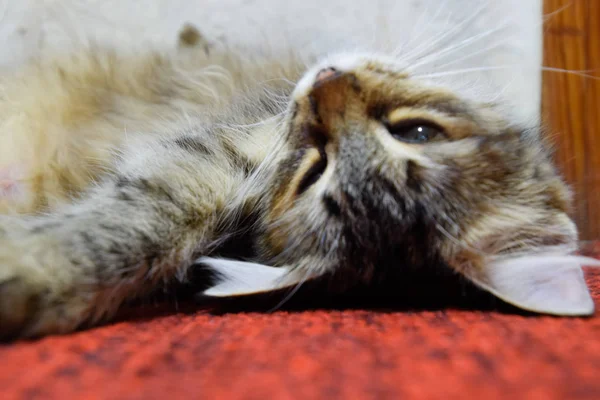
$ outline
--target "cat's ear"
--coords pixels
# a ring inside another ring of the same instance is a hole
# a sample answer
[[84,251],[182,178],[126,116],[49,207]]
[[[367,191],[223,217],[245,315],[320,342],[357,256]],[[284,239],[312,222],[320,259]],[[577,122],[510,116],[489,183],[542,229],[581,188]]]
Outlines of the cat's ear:
[[541,313],[570,316],[582,316],[594,314],[594,304],[584,279],[582,265],[600,266],[600,261],[590,258],[571,255],[547,254],[533,254],[489,260],[477,272],[465,270],[464,274],[478,286],[508,303],[525,310]]
[[230,297],[244,295],[263,293],[278,290],[297,285],[306,279],[306,277],[290,273],[290,269],[283,267],[276,268],[256,263],[225,259],[203,257],[195,262],[201,265],[213,274],[214,284],[203,292],[204,295],[214,297]]

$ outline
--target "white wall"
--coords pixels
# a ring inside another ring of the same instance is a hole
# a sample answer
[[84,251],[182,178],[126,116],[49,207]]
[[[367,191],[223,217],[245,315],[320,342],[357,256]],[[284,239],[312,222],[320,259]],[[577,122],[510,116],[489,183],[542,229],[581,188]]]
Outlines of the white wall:
[[409,42],[401,54],[405,54],[416,46],[424,46],[450,32],[448,43],[436,45],[437,51],[446,46],[465,43],[461,50],[450,54],[438,63],[439,70],[447,70],[493,66],[496,70],[466,73],[462,77],[471,81],[476,78],[491,79],[513,104],[525,116],[537,117],[540,99],[541,29],[542,13],[541,0],[259,0],[0,0],[0,65],[17,65],[30,54],[60,46],[69,46],[90,37],[100,41],[123,45],[145,41],[166,45],[173,44],[177,32],[184,22],[193,22],[209,37],[220,38],[241,46],[268,46],[276,48],[286,43],[302,51],[324,52],[344,48],[381,49],[396,49]]

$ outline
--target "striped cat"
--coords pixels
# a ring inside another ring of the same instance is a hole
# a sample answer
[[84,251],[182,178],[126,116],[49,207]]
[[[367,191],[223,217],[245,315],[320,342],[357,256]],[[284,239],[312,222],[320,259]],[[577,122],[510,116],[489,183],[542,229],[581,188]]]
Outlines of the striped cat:
[[[110,318],[125,301],[144,296],[167,283],[185,282],[199,265],[216,273],[205,295],[227,296],[276,290],[321,277],[343,282],[346,287],[383,278],[391,271],[435,265],[454,271],[503,300],[528,310],[559,315],[588,315],[595,310],[579,265],[586,260],[569,254],[576,249],[577,229],[568,215],[571,194],[553,166],[538,127],[518,124],[501,106],[477,101],[431,77],[412,71],[409,62],[374,54],[339,54],[317,61],[242,55],[220,48],[209,48],[196,30],[188,26],[182,35],[182,47],[170,53],[124,53],[98,48],[38,61],[1,78],[0,117],[0,255],[0,336],[7,338],[63,333]],[[238,250],[221,259],[233,241]]]

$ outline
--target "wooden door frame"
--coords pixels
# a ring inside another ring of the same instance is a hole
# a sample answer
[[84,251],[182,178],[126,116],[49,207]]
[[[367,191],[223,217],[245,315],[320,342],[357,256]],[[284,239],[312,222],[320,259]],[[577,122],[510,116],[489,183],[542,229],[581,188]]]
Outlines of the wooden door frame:
[[[556,145],[556,160],[561,171],[573,189],[575,196],[573,215],[579,227],[580,235],[583,240],[600,239],[600,81],[572,73],[564,73],[544,71],[542,77],[542,117]],[[600,70],[600,0],[544,0],[544,15],[548,17],[544,24],[543,65],[547,67],[566,69],[576,71],[589,71],[590,75],[600,76],[596,70]]]

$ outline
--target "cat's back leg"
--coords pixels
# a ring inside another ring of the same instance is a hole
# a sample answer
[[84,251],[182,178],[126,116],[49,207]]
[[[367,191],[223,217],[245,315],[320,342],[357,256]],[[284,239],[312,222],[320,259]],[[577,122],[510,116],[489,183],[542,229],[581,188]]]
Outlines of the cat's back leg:
[[178,48],[171,51],[155,52],[148,50],[122,52],[96,47],[33,62],[17,70],[0,75],[0,214],[23,214],[49,210],[76,197],[103,174],[111,172],[116,156],[126,140],[144,138],[150,135],[168,136],[217,114],[222,107],[226,107],[236,93],[259,85],[277,89],[279,85],[288,86],[302,70],[302,61],[293,56],[272,58],[242,56],[226,46],[213,46],[194,27],[186,25],[180,33]]
[[31,62],[19,69],[0,75],[0,213],[8,214],[29,213],[48,210],[75,197],[103,174],[112,170],[116,154],[127,137],[169,132],[168,122],[196,100],[178,92],[186,89],[184,78],[171,58],[148,51],[137,54],[121,54],[107,49],[97,48]]
[[0,81],[0,213],[29,213],[44,210],[68,200],[86,187],[103,172],[110,169],[116,148],[122,140],[126,128],[124,118],[115,113],[115,94],[110,82],[111,54],[82,54],[43,62],[34,62],[18,70],[3,74]]

